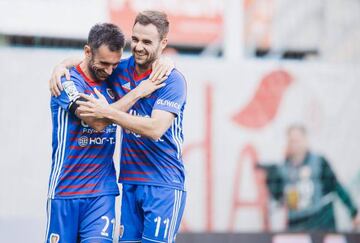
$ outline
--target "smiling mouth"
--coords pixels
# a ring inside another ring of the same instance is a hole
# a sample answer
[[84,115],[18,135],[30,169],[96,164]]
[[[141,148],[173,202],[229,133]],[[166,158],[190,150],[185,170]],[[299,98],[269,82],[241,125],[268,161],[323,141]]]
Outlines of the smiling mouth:
[[147,55],[144,53],[135,53],[135,56],[139,57],[143,57]]

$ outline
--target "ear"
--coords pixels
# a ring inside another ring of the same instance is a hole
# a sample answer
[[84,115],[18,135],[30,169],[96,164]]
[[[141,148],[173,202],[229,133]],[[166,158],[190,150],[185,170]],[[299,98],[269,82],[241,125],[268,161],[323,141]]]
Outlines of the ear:
[[168,39],[169,38],[165,37],[161,40],[161,51],[163,51],[166,47],[168,43]]
[[90,46],[89,45],[85,45],[84,48],[84,53],[86,58],[91,59],[92,55],[92,51]]

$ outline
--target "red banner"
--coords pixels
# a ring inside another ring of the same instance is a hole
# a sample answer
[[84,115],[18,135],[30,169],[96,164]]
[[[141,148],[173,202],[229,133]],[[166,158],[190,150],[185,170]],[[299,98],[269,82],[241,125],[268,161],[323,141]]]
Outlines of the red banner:
[[110,0],[109,4],[110,20],[121,27],[126,36],[130,36],[134,20],[137,13],[144,10],[154,9],[166,12],[170,22],[169,42],[172,44],[182,45],[201,46],[214,42],[222,36],[222,26],[223,22],[222,15],[223,1],[205,0],[177,0],[167,1],[151,0],[145,1],[131,0]]

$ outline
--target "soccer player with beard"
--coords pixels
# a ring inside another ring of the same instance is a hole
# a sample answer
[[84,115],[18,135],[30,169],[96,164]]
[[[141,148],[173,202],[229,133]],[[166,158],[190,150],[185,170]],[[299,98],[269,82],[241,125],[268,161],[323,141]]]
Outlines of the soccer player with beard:
[[[121,226],[120,242],[140,242],[144,243],[159,242],[174,242],[178,231],[185,205],[186,195],[184,184],[185,176],[182,155],[183,132],[182,125],[183,116],[186,100],[186,81],[180,72],[174,68],[165,82],[166,86],[159,89],[146,98],[138,100],[131,108],[128,113],[114,109],[100,93],[96,92],[98,99],[84,94],[80,96],[88,102],[81,101],[77,103],[81,105],[79,109],[84,117],[103,119],[109,119],[123,128],[120,173],[119,182],[123,184],[122,193]],[[169,23],[165,14],[157,11],[145,11],[138,14],[134,23],[131,40],[131,48],[133,56],[121,62],[109,79],[117,95],[121,97],[131,92],[144,82],[150,75],[152,63],[159,57],[167,44],[167,36],[169,29]]]
[[115,219],[115,197],[119,194],[114,165],[112,160],[115,144],[116,126],[110,121],[82,116],[77,101],[81,99],[80,94],[96,95],[102,93],[101,97],[107,100],[113,108],[126,111],[137,100],[150,94],[155,90],[164,86],[148,80],[118,101],[113,103],[116,98],[107,79],[118,65],[123,51],[124,43],[124,36],[118,27],[112,24],[97,24],[90,30],[87,43],[84,48],[84,58],[80,64],[70,70],[70,79],[62,78],[63,90],[59,97],[51,97],[51,107],[53,126],[53,139],[52,166],[49,183],[47,211],[48,218],[45,241],[53,243],[59,242],[74,243],[80,242],[87,243],[93,243],[112,242]]

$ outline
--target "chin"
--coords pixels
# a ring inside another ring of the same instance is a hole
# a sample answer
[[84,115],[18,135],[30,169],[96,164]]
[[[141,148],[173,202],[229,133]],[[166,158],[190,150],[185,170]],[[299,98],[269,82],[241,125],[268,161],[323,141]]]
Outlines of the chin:
[[147,66],[147,62],[144,60],[136,60],[136,64],[142,66]]
[[108,77],[108,76],[106,77],[96,77],[96,80],[94,81],[99,82],[106,80]]
[[136,62],[141,63],[142,63],[142,64],[146,62],[146,58],[140,57],[135,57]]

